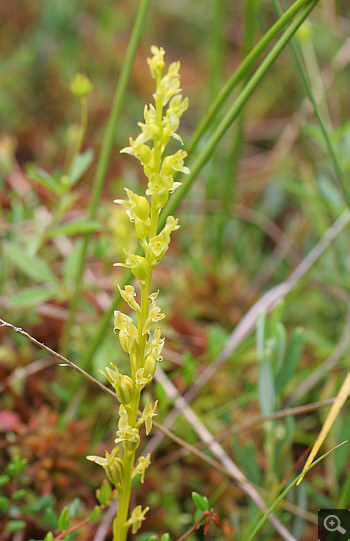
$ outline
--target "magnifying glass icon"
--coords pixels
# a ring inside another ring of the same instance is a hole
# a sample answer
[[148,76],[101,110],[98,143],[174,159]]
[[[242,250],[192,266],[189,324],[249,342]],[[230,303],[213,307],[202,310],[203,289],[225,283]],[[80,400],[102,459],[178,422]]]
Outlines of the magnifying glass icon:
[[335,515],[328,515],[324,520],[324,526],[328,531],[332,532],[337,531],[342,534],[346,534],[346,530],[341,526],[340,518]]

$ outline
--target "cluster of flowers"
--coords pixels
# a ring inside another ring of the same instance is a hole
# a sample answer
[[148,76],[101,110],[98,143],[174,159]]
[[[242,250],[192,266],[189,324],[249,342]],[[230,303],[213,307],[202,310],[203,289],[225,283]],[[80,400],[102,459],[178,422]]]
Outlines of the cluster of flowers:
[[[118,491],[120,512],[127,512],[132,479],[139,474],[143,483],[146,468],[150,465],[150,455],[140,457],[135,465],[134,455],[140,441],[139,429],[144,423],[147,436],[152,428],[152,419],[156,414],[157,402],[147,404],[140,415],[138,411],[141,391],[154,377],[157,362],[162,360],[163,339],[159,326],[152,330],[164,316],[156,303],[158,292],[150,293],[152,271],[164,256],[169,246],[171,233],[178,228],[178,220],[169,215],[163,229],[157,233],[159,214],[168,201],[169,194],[181,185],[173,180],[176,172],[189,173],[188,168],[184,166],[186,151],[180,150],[174,154],[162,157],[171,137],[183,142],[177,132],[181,117],[188,106],[188,99],[182,99],[179,78],[180,62],[175,62],[170,65],[166,74],[162,75],[164,67],[164,49],[153,46],[151,50],[153,57],[148,59],[151,74],[156,83],[155,103],[144,108],[144,122],[140,123],[141,132],[135,139],[129,138],[129,146],[120,151],[134,156],[140,160],[148,181],[146,193],[150,200],[125,188],[127,199],[114,201],[124,206],[130,221],[134,223],[136,233],[144,255],[130,253],[124,249],[126,261],[115,265],[129,268],[140,284],[140,305],[136,299],[135,287],[127,284],[123,290],[118,286],[122,298],[137,315],[137,326],[131,317],[119,311],[115,312],[114,331],[118,333],[121,347],[130,356],[131,376],[121,374],[115,364],[106,368],[105,375],[113,387],[120,403],[118,428],[115,441],[116,447],[103,458],[94,456],[86,457],[103,467],[109,480],[115,485]],[[133,534],[137,531],[148,510],[137,506],[129,517],[116,517],[115,529],[122,528],[123,538],[131,525]]]

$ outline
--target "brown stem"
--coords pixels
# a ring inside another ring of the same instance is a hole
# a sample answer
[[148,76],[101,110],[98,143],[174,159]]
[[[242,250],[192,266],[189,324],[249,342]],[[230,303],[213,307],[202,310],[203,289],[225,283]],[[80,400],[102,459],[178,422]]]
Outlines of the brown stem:
[[208,510],[210,511],[204,511],[202,515],[189,530],[182,535],[177,541],[182,541],[186,538],[192,533],[196,530],[198,530],[201,525],[202,521],[206,518],[204,533],[206,533],[207,528],[207,524],[208,526],[211,519],[216,525],[219,529],[221,527],[220,520],[218,516],[216,514],[213,509]]

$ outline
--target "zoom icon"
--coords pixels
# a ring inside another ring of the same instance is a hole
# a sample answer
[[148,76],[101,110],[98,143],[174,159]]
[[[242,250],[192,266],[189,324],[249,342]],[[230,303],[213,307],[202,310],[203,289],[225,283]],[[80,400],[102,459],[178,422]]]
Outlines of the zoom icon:
[[350,541],[350,509],[320,509],[318,512],[318,541]]

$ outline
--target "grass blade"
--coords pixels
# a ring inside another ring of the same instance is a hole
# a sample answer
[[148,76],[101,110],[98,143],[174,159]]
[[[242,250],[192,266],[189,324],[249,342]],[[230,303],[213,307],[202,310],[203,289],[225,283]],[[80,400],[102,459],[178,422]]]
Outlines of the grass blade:
[[338,448],[348,442],[344,441],[327,452],[323,455],[316,461],[312,465],[308,467],[306,471],[297,476],[281,493],[271,505],[264,514],[261,518],[256,525],[254,529],[246,541],[252,541],[261,528],[267,520],[269,515],[274,511],[277,506],[284,498],[291,488],[296,485],[301,478],[310,470],[314,467],[331,453]]

